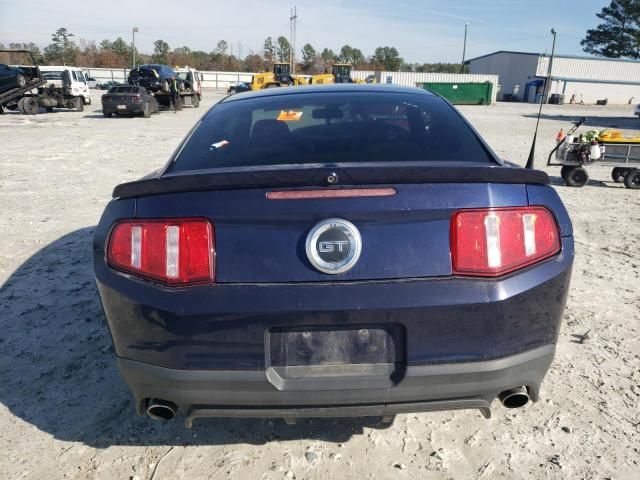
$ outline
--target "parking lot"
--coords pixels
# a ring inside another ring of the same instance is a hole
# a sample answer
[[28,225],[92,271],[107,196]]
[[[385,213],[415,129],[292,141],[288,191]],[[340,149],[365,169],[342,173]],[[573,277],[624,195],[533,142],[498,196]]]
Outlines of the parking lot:
[[[543,167],[559,128],[570,129],[572,120],[587,115],[586,128],[616,127],[630,133],[640,126],[631,106],[602,106],[545,105],[536,152],[537,166],[546,170],[572,216],[577,251],[572,286],[554,363],[544,382],[540,402],[509,412],[495,402],[492,420],[484,420],[477,411],[400,415],[389,429],[367,419],[308,420],[289,427],[281,420],[199,419],[190,431],[178,420],[164,425],[136,415],[127,389],[117,372],[110,340],[94,284],[91,257],[91,234],[116,184],[138,178],[161,166],[193,124],[222,94],[205,91],[202,106],[140,118],[103,118],[99,95],[93,94],[93,105],[80,112],[59,110],[34,116],[13,114],[0,115],[0,233],[0,446],[1,478],[129,479],[258,478],[415,478],[604,479],[637,478],[640,462],[640,193],[612,182],[608,168],[590,168],[591,181],[583,188],[564,187],[557,167]],[[524,165],[535,124],[536,104],[509,103],[486,107],[461,107],[462,111],[501,157]]]

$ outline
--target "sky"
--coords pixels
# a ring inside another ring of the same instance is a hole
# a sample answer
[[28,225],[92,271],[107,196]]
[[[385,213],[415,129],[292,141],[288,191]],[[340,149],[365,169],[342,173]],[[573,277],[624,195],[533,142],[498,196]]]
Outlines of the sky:
[[219,40],[224,39],[229,43],[235,55],[261,51],[266,36],[288,36],[290,10],[295,4],[298,13],[296,49],[299,59],[301,46],[308,42],[318,50],[328,46],[338,53],[341,46],[347,44],[360,49],[369,57],[378,46],[395,46],[405,60],[412,63],[461,62],[465,23],[469,23],[466,59],[499,50],[545,52],[551,50],[552,37],[549,30],[553,27],[558,32],[556,54],[586,55],[579,45],[588,28],[594,28],[600,21],[595,15],[609,0],[437,0],[259,0],[155,0],[151,1],[109,0],[103,2],[85,1],[67,3],[49,0],[0,0],[0,43],[21,42],[34,42],[42,48],[50,42],[51,35],[58,27],[65,27],[79,39],[94,40],[98,43],[104,39],[113,40],[120,36],[130,43],[132,27],[137,26],[136,46],[142,53],[152,53],[154,40],[163,39],[173,48],[187,46],[194,50],[212,51]]

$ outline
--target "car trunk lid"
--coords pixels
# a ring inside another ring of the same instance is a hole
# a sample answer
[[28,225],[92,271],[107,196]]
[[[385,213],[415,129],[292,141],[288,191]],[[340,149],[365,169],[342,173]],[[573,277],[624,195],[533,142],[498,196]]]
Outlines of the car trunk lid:
[[[360,184],[353,179],[360,178],[357,172],[337,169],[306,172],[312,180],[320,175],[318,182],[326,181],[325,175],[333,173],[338,178],[350,178],[351,185],[331,186],[233,188],[233,177],[227,177],[228,183],[219,187],[198,188],[193,191],[170,191],[171,178],[163,177],[138,182],[139,190],[165,188],[166,192],[140,196],[137,200],[137,217],[204,217],[210,219],[215,229],[216,257],[216,281],[222,283],[250,283],[352,281],[449,276],[452,272],[450,253],[450,220],[454,211],[464,208],[527,206],[527,192],[524,183],[497,183],[482,181],[474,182],[468,175],[466,181],[412,183],[406,175],[404,183],[399,182],[401,173],[396,172],[395,183],[372,183]],[[314,266],[304,247],[311,230],[321,221],[334,218],[346,220],[355,226],[363,240],[360,258],[350,270],[336,275],[324,273]],[[384,195],[343,195],[346,190],[385,191]],[[523,171],[500,166],[500,171],[507,170]],[[505,180],[497,171],[494,178]],[[371,179],[376,176],[370,171],[367,178]],[[324,198],[318,198],[317,192],[324,193]],[[263,181],[254,177],[252,183]],[[480,172],[475,178],[482,179]],[[393,178],[392,171],[386,171]]]

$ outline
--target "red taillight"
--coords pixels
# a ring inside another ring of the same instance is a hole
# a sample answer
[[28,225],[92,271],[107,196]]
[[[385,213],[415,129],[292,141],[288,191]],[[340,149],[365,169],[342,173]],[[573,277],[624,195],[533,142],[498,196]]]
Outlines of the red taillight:
[[131,102],[136,103],[140,103],[141,101],[141,97],[139,96],[133,95],[135,96],[131,96]]
[[107,260],[111,266],[138,276],[148,277],[170,284],[182,285],[195,283],[212,282],[215,278],[215,246],[213,226],[208,221],[201,219],[168,219],[164,220],[128,220],[117,223],[111,232],[107,249]]
[[553,214],[544,207],[522,207],[520,208],[503,208],[464,210],[455,213],[452,218],[451,229],[451,249],[454,274],[477,276],[496,276],[505,274],[532,264],[554,255],[560,251],[559,231]]

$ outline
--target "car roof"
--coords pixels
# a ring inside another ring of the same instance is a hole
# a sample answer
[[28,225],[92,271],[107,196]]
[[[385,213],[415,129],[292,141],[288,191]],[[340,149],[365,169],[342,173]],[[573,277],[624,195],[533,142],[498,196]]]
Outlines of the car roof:
[[155,69],[160,68],[167,68],[171,69],[173,68],[168,65],[164,64],[141,64],[143,65],[138,65],[138,68],[151,68]]
[[340,92],[369,93],[369,92],[392,93],[419,94],[430,96],[434,96],[434,94],[426,90],[414,87],[406,87],[389,84],[331,84],[327,85],[314,85],[294,87],[269,88],[256,91],[245,92],[230,96],[222,100],[222,102],[230,102],[265,97],[286,95]]

